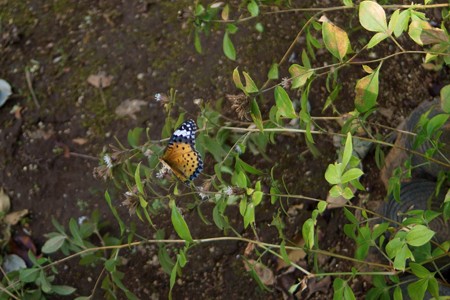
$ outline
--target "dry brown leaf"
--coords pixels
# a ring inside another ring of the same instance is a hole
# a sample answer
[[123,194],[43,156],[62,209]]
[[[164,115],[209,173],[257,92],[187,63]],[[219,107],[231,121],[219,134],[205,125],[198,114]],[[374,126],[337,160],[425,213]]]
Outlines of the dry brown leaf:
[[81,145],[83,145],[85,144],[89,141],[85,138],[75,138],[71,140],[76,144]]
[[146,106],[147,102],[143,100],[133,99],[128,99],[124,101],[116,108],[115,112],[118,116],[123,117],[128,116],[132,118],[132,119],[136,119],[136,115],[135,114],[141,110],[141,106]]
[[16,225],[22,218],[28,214],[28,209],[22,209],[24,210],[16,211],[12,212],[6,215],[3,220],[4,222],[5,223],[9,225]]
[[10,209],[10,200],[9,196],[5,193],[4,192],[3,188],[0,188],[0,211],[1,213],[5,213],[9,211]]
[[253,243],[248,243],[244,251],[244,255],[247,257],[251,255],[250,254],[254,251],[255,247],[255,244]]
[[103,72],[101,72],[95,75],[90,75],[87,80],[89,82],[88,83],[97,88],[105,88],[111,85],[111,84],[113,77],[114,76],[107,75]]
[[249,271],[253,268],[255,272],[263,284],[268,285],[273,285],[275,282],[275,278],[272,270],[270,269],[266,266],[254,260],[250,259],[251,260],[244,261],[244,266],[247,271]]

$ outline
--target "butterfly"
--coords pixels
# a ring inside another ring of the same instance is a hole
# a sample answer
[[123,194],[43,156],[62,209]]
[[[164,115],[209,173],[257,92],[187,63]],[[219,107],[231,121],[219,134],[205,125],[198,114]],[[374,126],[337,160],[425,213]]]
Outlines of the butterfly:
[[203,169],[203,162],[201,157],[195,146],[195,137],[197,126],[193,120],[187,120],[180,125],[180,127],[175,130],[171,137],[162,157],[159,160],[174,173],[177,178],[187,184],[198,176]]

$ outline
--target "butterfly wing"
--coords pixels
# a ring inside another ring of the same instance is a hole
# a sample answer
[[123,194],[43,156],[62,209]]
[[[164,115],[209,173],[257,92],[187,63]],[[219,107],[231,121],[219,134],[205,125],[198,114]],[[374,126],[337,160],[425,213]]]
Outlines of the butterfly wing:
[[195,135],[197,127],[193,120],[188,120],[181,124],[181,126],[175,131],[170,139],[163,155],[160,160],[173,171],[177,178],[186,183],[196,178],[203,169],[203,162],[199,153],[195,148]]

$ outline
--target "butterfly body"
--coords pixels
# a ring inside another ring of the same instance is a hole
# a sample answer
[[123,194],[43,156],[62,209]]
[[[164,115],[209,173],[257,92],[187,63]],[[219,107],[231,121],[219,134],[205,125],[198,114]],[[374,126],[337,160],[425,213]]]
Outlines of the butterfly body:
[[181,124],[179,128],[175,130],[175,131],[171,137],[162,157],[159,160],[174,173],[177,178],[186,183],[188,183],[196,178],[203,169],[203,162],[201,157],[195,147],[195,137],[197,126],[193,120],[188,120]]

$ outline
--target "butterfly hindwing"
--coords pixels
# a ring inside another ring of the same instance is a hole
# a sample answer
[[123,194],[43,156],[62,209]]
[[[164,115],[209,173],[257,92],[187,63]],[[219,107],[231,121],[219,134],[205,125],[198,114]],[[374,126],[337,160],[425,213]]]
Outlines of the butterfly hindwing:
[[198,152],[195,148],[195,137],[197,126],[193,120],[189,120],[182,123],[180,127],[176,129],[169,141],[164,153],[160,160],[171,169],[176,176],[183,182],[187,183],[197,177],[203,169],[203,162]]

